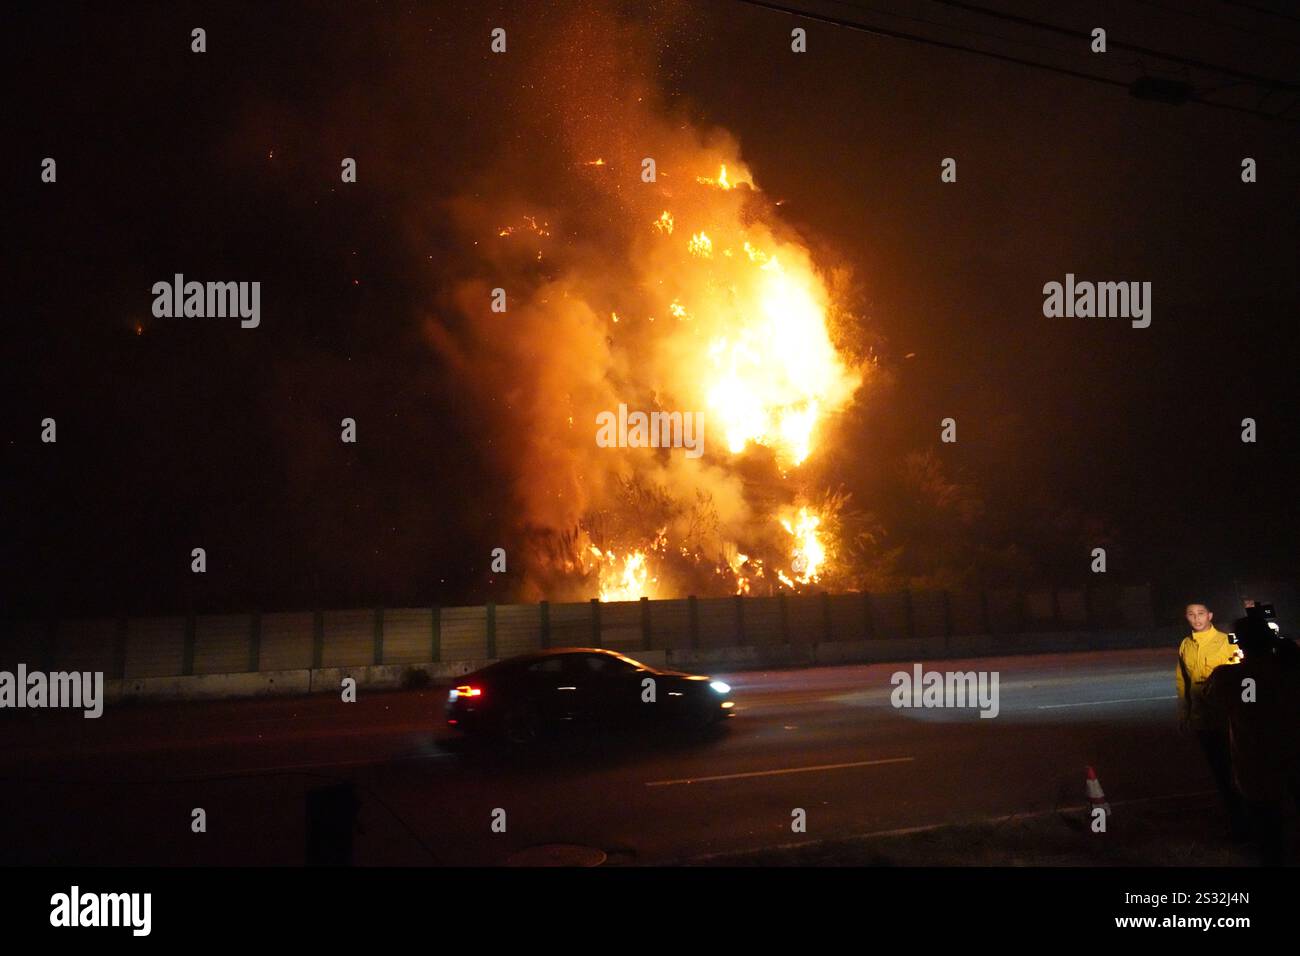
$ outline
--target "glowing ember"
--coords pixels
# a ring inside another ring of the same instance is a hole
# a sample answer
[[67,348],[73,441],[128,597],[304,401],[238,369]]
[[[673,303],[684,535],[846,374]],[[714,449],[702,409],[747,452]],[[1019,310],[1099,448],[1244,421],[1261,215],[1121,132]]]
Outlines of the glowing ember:
[[[522,218],[528,229],[541,237],[550,236],[549,223],[545,222],[539,223],[535,217],[525,215]],[[497,237],[508,237],[513,235],[519,227],[515,225],[500,227],[497,232]]]

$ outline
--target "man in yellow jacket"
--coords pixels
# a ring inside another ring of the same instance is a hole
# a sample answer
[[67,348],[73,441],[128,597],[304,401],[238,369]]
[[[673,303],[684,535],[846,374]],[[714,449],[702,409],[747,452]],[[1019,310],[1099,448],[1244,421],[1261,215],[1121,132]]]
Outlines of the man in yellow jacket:
[[1239,799],[1233,787],[1231,762],[1226,714],[1212,705],[1205,693],[1206,682],[1217,667],[1234,664],[1240,660],[1239,652],[1227,635],[1213,626],[1213,615],[1204,603],[1191,603],[1185,606],[1185,616],[1192,630],[1181,642],[1176,677],[1180,729],[1193,731],[1205,755],[1216,784],[1228,808],[1234,834],[1244,833],[1244,822]]

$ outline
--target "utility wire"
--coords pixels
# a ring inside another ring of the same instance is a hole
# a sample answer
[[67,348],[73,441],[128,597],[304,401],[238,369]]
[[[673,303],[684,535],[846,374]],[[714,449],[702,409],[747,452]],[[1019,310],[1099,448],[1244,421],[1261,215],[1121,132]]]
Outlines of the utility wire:
[[[1288,91],[1300,91],[1300,82],[1280,80],[1173,54],[1107,37],[1107,47],[1162,59],[1182,65],[1217,73]],[[959,0],[929,0],[932,2],[1051,32],[1072,37],[1086,39],[1088,34],[1054,24],[1032,19]]]
[[998,60],[1042,69],[1061,74],[1127,88],[1131,85],[1124,81],[1043,63],[1018,57],[985,50],[883,27],[874,26],[825,14],[810,12],[763,0],[738,0],[743,3],[777,12],[843,27],[893,39],[902,39],[956,51],[971,53]]
[[1185,17],[1206,22],[1219,29],[1234,30],[1250,37],[1263,40],[1275,40],[1279,38],[1274,34],[1260,33],[1238,24],[1230,23],[1196,11],[1166,5],[1155,0],[1136,0],[1142,5],[1163,11],[1171,15]]
[[[1044,63],[1020,57],[1004,54],[889,28],[876,26],[823,13],[804,10],[767,0],[737,0],[748,5],[788,15],[825,23],[892,39],[900,39],[960,52],[970,53],[987,58],[1036,68],[1054,73],[1128,89],[1133,88],[1130,82]],[[1290,110],[1274,113],[1207,100],[1198,95],[1190,95],[1187,100],[1206,106],[1243,113],[1267,119],[1289,123],[1297,122],[1283,115]],[[1300,85],[1291,84],[1295,89],[1300,89]],[[1218,68],[1225,73],[1232,72]]]
[[1257,5],[1243,2],[1239,0],[1224,0],[1228,5],[1246,9],[1297,22],[1300,22],[1300,17]]
[[[1026,39],[1012,38],[1005,35],[937,21],[921,17],[884,10],[862,4],[853,0],[829,0],[838,5],[847,7],[859,13],[869,13],[901,20],[906,20],[965,35],[982,37],[1017,46],[1044,50],[1054,54],[1066,54],[1071,56],[1093,60],[1095,55],[1075,49],[1066,49]],[[1134,69],[1140,68],[1136,61],[1121,61]]]

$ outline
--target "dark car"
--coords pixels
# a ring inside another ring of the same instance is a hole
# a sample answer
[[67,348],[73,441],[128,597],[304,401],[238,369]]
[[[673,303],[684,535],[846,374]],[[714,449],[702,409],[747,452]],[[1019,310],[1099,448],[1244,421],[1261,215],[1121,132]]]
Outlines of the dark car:
[[491,734],[517,744],[533,742],[548,728],[568,724],[614,727],[627,727],[647,723],[696,728],[707,726],[729,715],[733,706],[728,685],[708,677],[655,668],[609,650],[566,647],[503,660],[466,676],[450,691],[446,709],[446,724],[465,732]]

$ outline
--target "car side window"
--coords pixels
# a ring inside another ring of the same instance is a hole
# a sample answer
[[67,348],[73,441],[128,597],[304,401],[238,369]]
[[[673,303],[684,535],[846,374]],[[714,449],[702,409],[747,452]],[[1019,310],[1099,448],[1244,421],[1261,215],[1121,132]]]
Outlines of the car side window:
[[634,673],[638,668],[621,659],[606,655],[589,654],[583,656],[583,664],[581,669],[587,673],[606,677]]
[[562,657],[549,657],[532,664],[527,669],[530,674],[549,675],[562,673],[564,669],[564,663]]

